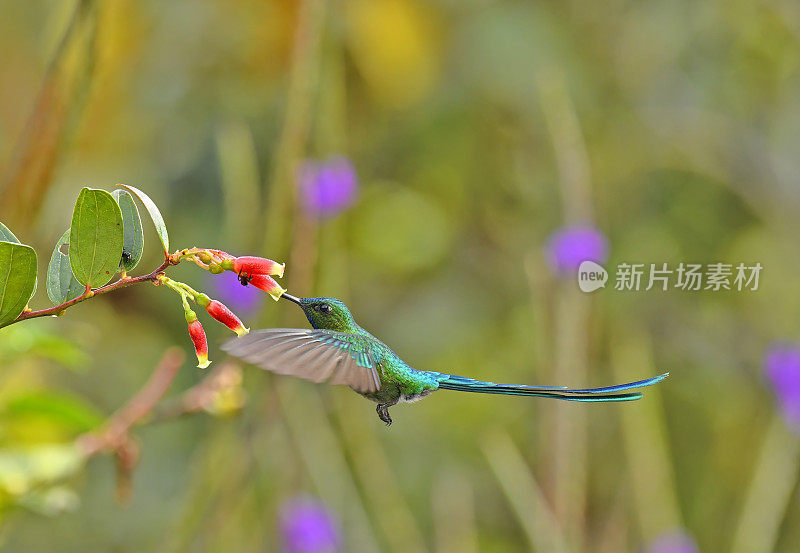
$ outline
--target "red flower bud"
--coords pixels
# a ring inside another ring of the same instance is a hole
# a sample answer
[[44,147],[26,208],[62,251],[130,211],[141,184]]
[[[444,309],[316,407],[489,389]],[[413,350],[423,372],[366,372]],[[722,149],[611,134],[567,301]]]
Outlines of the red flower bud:
[[268,293],[277,301],[285,291],[276,281],[269,276],[261,274],[257,274],[249,278],[249,283],[263,291]]
[[198,361],[198,368],[205,368],[211,363],[208,359],[208,348],[206,336],[202,326],[195,316],[194,320],[188,322],[188,328],[190,336],[194,345]]
[[236,257],[224,251],[216,249],[211,249],[207,251],[212,251],[215,255],[221,259],[233,259]]
[[282,277],[284,273],[285,264],[280,264],[274,261],[264,258],[248,256],[243,256],[234,259],[232,263],[232,270],[241,276],[243,274],[248,276],[261,275],[274,275]]
[[222,323],[235,332],[240,336],[248,333],[249,329],[245,327],[241,321],[232,311],[219,301],[211,299],[205,307],[207,311],[213,318]]

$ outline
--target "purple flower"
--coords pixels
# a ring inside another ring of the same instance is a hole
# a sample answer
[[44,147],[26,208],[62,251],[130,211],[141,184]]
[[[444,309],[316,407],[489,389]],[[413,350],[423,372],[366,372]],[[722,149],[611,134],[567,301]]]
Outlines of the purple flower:
[[608,256],[608,242],[604,235],[596,228],[589,226],[566,226],[555,231],[548,237],[545,247],[547,260],[553,272],[559,274],[571,274],[576,272],[581,262],[589,260],[599,263],[605,262]]
[[264,294],[256,288],[252,286],[243,286],[235,273],[226,271],[222,273],[214,275],[210,275],[210,282],[213,293],[211,295],[216,297],[233,311],[243,316],[251,315],[258,311],[262,304],[264,298]]
[[651,544],[648,553],[698,553],[698,549],[693,539],[688,534],[678,531],[661,534]]
[[301,166],[298,174],[302,207],[307,215],[318,218],[326,218],[334,216],[352,205],[356,199],[358,186],[358,177],[352,164],[346,157],[339,156],[329,158],[324,161],[305,161]]
[[768,346],[764,359],[764,370],[772,385],[774,391],[779,401],[783,415],[788,425],[800,432],[800,345],[789,343],[775,343]]
[[312,497],[305,496],[291,499],[283,506],[280,523],[284,553],[332,553],[338,551],[341,543],[338,523],[332,512],[320,501]]

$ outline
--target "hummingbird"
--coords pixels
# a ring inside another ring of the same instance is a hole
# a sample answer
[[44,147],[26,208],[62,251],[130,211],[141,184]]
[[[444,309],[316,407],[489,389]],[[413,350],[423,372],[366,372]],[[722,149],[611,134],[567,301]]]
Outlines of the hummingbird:
[[340,300],[327,297],[301,298],[284,293],[280,297],[299,304],[313,329],[277,328],[255,330],[226,342],[221,348],[233,356],[278,374],[289,375],[317,383],[324,382],[334,385],[344,385],[378,404],[376,410],[379,417],[387,426],[393,424],[388,408],[400,403],[414,402],[438,390],[539,397],[585,402],[627,401],[641,399],[642,393],[627,391],[652,385],[667,377],[669,372],[644,380],[600,388],[570,389],[564,387],[493,383],[440,372],[415,369],[400,358],[390,347],[357,324],[347,306]]

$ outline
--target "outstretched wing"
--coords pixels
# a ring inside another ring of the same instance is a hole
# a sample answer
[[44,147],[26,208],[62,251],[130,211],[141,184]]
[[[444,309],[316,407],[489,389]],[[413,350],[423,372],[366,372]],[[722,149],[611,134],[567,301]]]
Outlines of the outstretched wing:
[[346,385],[359,392],[377,392],[380,388],[380,381],[376,368],[376,360],[368,345],[347,333],[325,330],[274,328],[253,331],[243,336],[231,339],[221,348],[236,357],[278,374],[293,376],[314,382],[327,382],[334,385]]

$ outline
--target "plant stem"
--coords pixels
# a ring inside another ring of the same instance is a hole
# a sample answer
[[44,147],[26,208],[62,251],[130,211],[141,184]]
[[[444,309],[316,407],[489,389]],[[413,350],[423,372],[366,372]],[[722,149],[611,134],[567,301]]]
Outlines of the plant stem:
[[550,507],[543,491],[519,450],[508,433],[499,428],[486,434],[481,444],[483,452],[517,518],[524,531],[531,550],[536,552],[559,553],[569,553],[571,550],[561,524]]
[[180,348],[172,347],[167,350],[142,389],[122,408],[113,415],[100,431],[81,436],[78,441],[84,453],[89,456],[104,450],[114,450],[127,440],[129,431],[149,414],[150,414],[167,391],[186,357]]
[[752,479],[747,489],[741,515],[734,535],[731,549],[732,553],[741,553],[751,551],[773,551],[779,536],[779,530],[788,509],[798,476],[798,462],[800,458],[800,441],[787,427],[781,416],[776,414],[768,427]]
[[310,125],[310,112],[318,77],[320,44],[327,4],[324,0],[304,0],[299,2],[298,21],[295,29],[284,122],[276,153],[276,160],[270,180],[269,214],[266,218],[265,241],[273,249],[277,247],[282,257],[286,258],[290,244],[291,219],[296,209],[295,172],[305,152]]
[[[571,101],[563,73],[557,69],[546,69],[536,78],[541,108],[551,139],[558,171],[563,213],[565,224],[587,223],[592,221],[591,175],[588,155],[579,120]],[[583,411],[575,410],[566,405],[556,405],[554,460],[554,512],[564,527],[573,549],[579,552],[586,549],[585,538],[586,529],[588,446],[588,419]],[[586,380],[589,357],[591,301],[574,287],[562,285],[557,297],[555,325],[555,362],[556,380],[566,382]]]
[[94,290],[89,290],[80,296],[53,307],[35,311],[29,311],[21,313],[16,319],[0,326],[2,328],[21,321],[46,316],[57,316],[62,314],[66,309],[84,301],[84,300],[135,284],[146,282],[157,282],[159,276],[169,265],[173,264],[167,256],[161,265],[149,274],[137,277],[122,279]]
[[[666,422],[661,399],[661,390],[657,387],[648,391],[647,401],[642,401],[633,409],[621,409],[619,413],[625,454],[629,468],[625,478],[629,481],[633,502],[631,508],[637,522],[641,539],[645,543],[649,543],[665,531],[683,527],[683,518],[676,490],[675,476]],[[614,328],[610,338],[611,364],[614,377],[623,379],[631,377],[630,367],[654,367],[652,349],[645,334],[620,321]]]

